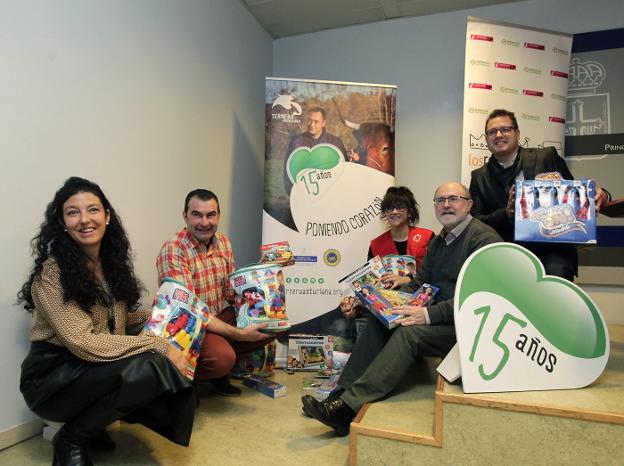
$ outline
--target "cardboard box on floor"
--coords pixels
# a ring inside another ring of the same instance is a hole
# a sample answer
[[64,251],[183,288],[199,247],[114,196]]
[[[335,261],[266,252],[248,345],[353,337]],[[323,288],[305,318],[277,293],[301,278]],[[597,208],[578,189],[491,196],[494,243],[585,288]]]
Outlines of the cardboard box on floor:
[[333,364],[333,336],[311,335],[296,334],[289,336],[287,366],[288,369],[296,371],[316,371],[326,369],[331,369]]

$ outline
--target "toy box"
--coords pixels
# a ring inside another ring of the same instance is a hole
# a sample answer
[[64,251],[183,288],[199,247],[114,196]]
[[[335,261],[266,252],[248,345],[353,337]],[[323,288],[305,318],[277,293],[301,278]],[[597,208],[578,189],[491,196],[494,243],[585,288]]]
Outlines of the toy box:
[[184,375],[189,379],[193,379],[201,345],[209,318],[209,311],[207,306],[192,292],[178,282],[171,279],[166,278],[158,291],[154,301],[151,315],[144,327],[155,334],[166,338],[183,353],[187,360],[187,367]]
[[291,370],[302,371],[316,371],[324,369],[331,369],[333,362],[333,336],[309,335],[296,334],[289,336],[287,364],[287,368]]
[[534,180],[516,181],[515,222],[515,241],[595,244],[596,239],[595,182],[591,180],[538,179]]
[[409,275],[413,277],[416,272],[416,261],[414,257],[409,255],[388,255],[382,258],[384,270],[385,272],[394,274],[402,277]]
[[261,245],[260,250],[261,255],[260,262],[263,263],[276,263],[285,266],[294,265],[295,259],[288,241],[279,242]]
[[266,378],[254,375],[247,375],[242,380],[243,384],[273,398],[284,397],[287,393],[286,386]]
[[235,303],[237,327],[243,328],[253,324],[267,323],[267,327],[263,330],[270,332],[279,332],[290,328],[286,311],[286,301],[284,279],[281,265],[270,263],[265,264],[253,264],[237,270],[229,275],[229,280],[236,294]]

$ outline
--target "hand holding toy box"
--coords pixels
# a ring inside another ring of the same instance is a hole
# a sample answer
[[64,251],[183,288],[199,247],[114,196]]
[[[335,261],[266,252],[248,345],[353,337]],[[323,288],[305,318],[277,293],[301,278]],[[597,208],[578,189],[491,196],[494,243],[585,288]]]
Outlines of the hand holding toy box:
[[167,339],[170,343],[182,351],[187,360],[187,367],[184,375],[192,380],[194,375],[201,344],[203,340],[207,324],[210,320],[208,307],[192,292],[175,280],[166,278],[157,292],[152,309],[152,314],[143,328]]
[[595,182],[591,180],[570,180],[554,179],[543,179],[516,181],[515,220],[515,241],[596,244]]

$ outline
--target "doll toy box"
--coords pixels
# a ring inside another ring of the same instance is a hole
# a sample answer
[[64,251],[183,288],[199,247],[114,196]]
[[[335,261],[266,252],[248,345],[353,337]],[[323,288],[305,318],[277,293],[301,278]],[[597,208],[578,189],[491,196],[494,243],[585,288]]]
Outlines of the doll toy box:
[[287,369],[295,371],[315,371],[332,368],[333,360],[333,336],[311,335],[295,334],[289,336],[287,362]]
[[402,277],[405,276],[414,276],[416,272],[416,261],[414,257],[409,255],[388,255],[383,257],[382,261],[383,263],[384,272],[391,273]]
[[596,244],[596,238],[595,181],[589,180],[538,179],[534,180],[516,181],[515,214],[515,241],[590,244]]

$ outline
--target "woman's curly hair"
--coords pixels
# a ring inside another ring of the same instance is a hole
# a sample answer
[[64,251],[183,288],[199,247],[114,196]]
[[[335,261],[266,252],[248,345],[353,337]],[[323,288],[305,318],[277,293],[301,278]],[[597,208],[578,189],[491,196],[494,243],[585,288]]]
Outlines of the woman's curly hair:
[[409,188],[402,186],[398,186],[396,187],[390,187],[385,194],[380,206],[382,212],[381,216],[382,220],[386,218],[386,212],[388,212],[395,208],[400,209],[404,208],[408,210],[408,222],[409,226],[415,226],[419,221],[419,204],[417,203],[413,194]]
[[[24,303],[24,308],[31,313],[35,306],[32,295],[32,283],[41,274],[45,261],[50,257],[54,258],[60,268],[60,279],[63,289],[65,302],[74,300],[87,312],[98,302],[105,304],[110,302],[110,295],[117,301],[126,302],[129,310],[136,310],[141,294],[142,286],[135,275],[131,257],[131,250],[129,241],[120,219],[99,186],[91,181],[76,176],[67,179],[46,208],[45,217],[38,234],[31,241],[32,255],[36,259],[29,278],[24,284],[18,294],[18,303]],[[85,192],[90,193],[98,197],[110,218],[101,242],[99,254],[103,272],[110,294],[108,295],[97,281],[94,273],[90,267],[88,257],[80,246],[66,233],[63,218],[63,205],[73,195]]]

